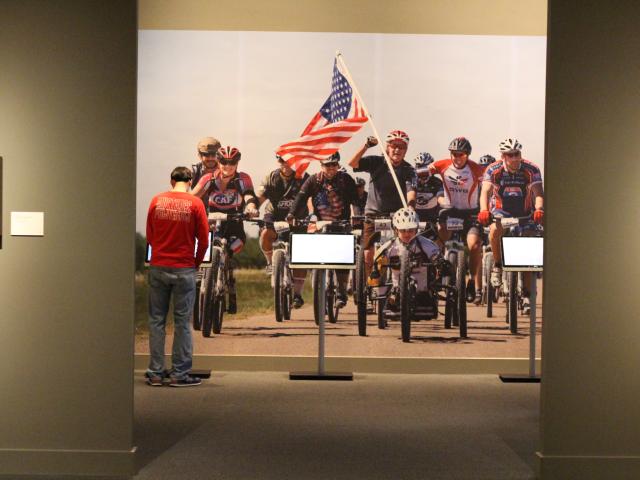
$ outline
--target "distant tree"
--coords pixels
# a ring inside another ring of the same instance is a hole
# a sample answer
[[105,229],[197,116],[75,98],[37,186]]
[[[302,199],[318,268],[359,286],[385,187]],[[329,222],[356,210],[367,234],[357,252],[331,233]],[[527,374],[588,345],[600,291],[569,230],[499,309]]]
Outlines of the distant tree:
[[266,265],[266,260],[259,246],[259,243],[257,238],[248,237],[243,249],[241,253],[234,257],[240,268],[264,268]]

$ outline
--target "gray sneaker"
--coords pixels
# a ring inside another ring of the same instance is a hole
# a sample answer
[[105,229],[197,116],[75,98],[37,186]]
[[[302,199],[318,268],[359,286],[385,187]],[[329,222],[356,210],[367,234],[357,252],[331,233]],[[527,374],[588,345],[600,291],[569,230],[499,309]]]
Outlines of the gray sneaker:
[[146,372],[145,375],[146,379],[146,383],[151,386],[163,386],[163,377],[160,375],[154,373]]
[[169,386],[174,387],[184,387],[197,386],[201,384],[202,382],[200,378],[187,375],[181,379],[171,378]]
[[490,281],[492,286],[496,288],[500,287],[502,284],[502,267],[498,266],[494,266],[491,271],[491,276]]

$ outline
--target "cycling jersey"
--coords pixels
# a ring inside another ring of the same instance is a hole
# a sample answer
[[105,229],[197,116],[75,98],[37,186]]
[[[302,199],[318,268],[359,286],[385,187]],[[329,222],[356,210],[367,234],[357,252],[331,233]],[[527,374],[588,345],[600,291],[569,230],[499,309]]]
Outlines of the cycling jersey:
[[311,197],[315,215],[321,220],[329,221],[338,220],[347,220],[351,217],[350,207],[354,202],[357,195],[355,181],[350,175],[344,172],[338,171],[334,177],[330,179],[325,176],[322,171],[309,177],[304,183],[291,208],[290,213],[300,216],[308,198]]
[[430,165],[430,171],[433,173],[439,173],[443,179],[444,193],[446,204],[453,208],[461,210],[466,210],[477,209],[479,205],[479,198],[478,194],[480,182],[482,175],[482,168],[476,163],[470,160],[467,161],[464,167],[460,169],[456,168],[451,159],[443,159]]
[[208,206],[210,212],[221,212],[225,213],[242,212],[245,206],[245,201],[244,197],[247,195],[255,196],[252,181],[248,174],[241,172],[236,172],[232,179],[228,181],[226,188],[223,191],[221,186],[222,176],[222,170],[217,170],[212,174],[207,174],[209,177],[204,185],[203,191],[206,192],[204,196],[205,202]]
[[[258,195],[269,200],[271,207],[270,211],[271,217],[274,221],[284,221],[292,206],[296,197],[305,181],[310,177],[306,172],[301,179],[295,178],[295,174],[288,179],[284,178],[280,173],[280,169],[276,169],[266,176],[262,183],[258,188]],[[300,215],[306,216],[308,212],[306,205]]]
[[[399,195],[394,181],[389,169],[388,165],[383,156],[379,155],[363,156],[359,162],[358,167],[354,168],[354,172],[366,172],[370,173],[368,189],[368,197],[365,209],[365,213],[369,215],[390,214],[404,207]],[[414,168],[407,161],[402,161],[399,166],[393,168],[403,194],[406,200],[407,190],[412,191],[415,174]]]
[[519,169],[514,173],[509,173],[503,161],[497,162],[490,165],[485,172],[483,181],[490,182],[493,187],[493,197],[491,203],[491,211],[501,210],[507,212],[511,215],[521,217],[529,215],[533,209],[535,200],[531,194],[531,186],[538,184],[542,184],[542,181],[540,169],[533,163],[528,160],[522,159]]
[[441,180],[433,175],[427,178],[416,176],[413,187],[416,192],[416,200],[415,209],[421,222],[428,221],[436,221],[439,209],[438,198],[444,195],[443,184]]

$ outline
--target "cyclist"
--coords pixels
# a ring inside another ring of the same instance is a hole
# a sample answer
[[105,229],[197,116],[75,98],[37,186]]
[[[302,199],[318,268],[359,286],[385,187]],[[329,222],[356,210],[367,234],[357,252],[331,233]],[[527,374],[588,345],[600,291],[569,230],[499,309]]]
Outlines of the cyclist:
[[439,201],[444,195],[443,185],[441,180],[435,176],[430,175],[428,167],[435,161],[429,152],[421,152],[414,158],[414,165],[416,173],[415,182],[413,186],[416,193],[416,200],[415,209],[420,222],[427,222],[427,228],[422,235],[434,241],[438,239],[438,235],[437,231],[433,226],[437,221],[440,208]]
[[[373,216],[391,215],[403,206],[390,170],[383,155],[364,155],[368,149],[378,144],[376,137],[368,137],[365,143],[354,155],[350,160],[349,164],[355,172],[366,172],[370,173],[368,196],[365,208],[365,214]],[[404,159],[408,148],[409,138],[405,132],[398,130],[393,130],[387,135],[385,149],[390,160],[396,177],[409,206],[415,206],[416,193],[413,187],[415,183],[415,169]],[[362,244],[364,249],[367,274],[370,273],[373,263],[373,243],[380,240],[380,232],[375,232],[374,222],[366,222],[363,229]]]
[[[466,238],[470,256],[469,263],[470,278],[467,284],[467,302],[481,303],[481,293],[479,288],[476,292],[475,285],[481,285],[482,240],[480,228],[475,221],[478,210],[478,193],[483,172],[481,167],[469,158],[472,148],[469,140],[464,137],[456,137],[449,143],[450,158],[434,162],[428,168],[431,174],[439,173],[443,180],[444,196],[439,200],[442,208],[451,208],[459,211],[467,218],[473,216],[474,221],[467,226]],[[446,222],[441,222],[439,226],[439,236],[442,243],[446,242],[451,237],[451,233],[447,229]]]
[[489,154],[488,154],[481,156],[478,161],[478,164],[486,171],[487,167],[496,161],[495,157]]
[[[533,221],[537,224],[542,224],[544,217],[544,202],[542,181],[540,169],[533,163],[521,157],[522,146],[518,140],[513,138],[507,138],[498,145],[501,153],[501,161],[494,163],[487,168],[483,180],[480,199],[480,212],[477,218],[482,225],[489,225],[491,221],[491,214],[498,214],[511,217],[523,217],[532,214]],[[502,226],[497,222],[490,225],[489,239],[494,256],[495,265],[491,273],[491,284],[498,288],[502,282],[502,272],[500,242],[503,232]],[[530,280],[529,276],[525,274],[525,290],[528,290]]]
[[197,150],[200,162],[192,165],[192,173],[193,177],[192,184],[196,186],[203,174],[212,173],[218,168],[216,157],[216,153],[221,146],[220,141],[213,137],[204,137],[199,142],[197,146]]
[[[296,178],[295,171],[289,167],[282,157],[275,155],[278,163],[278,168],[269,173],[258,188],[257,193],[260,203],[268,202],[263,218],[266,222],[285,221],[291,207],[301,187],[309,176],[306,172],[302,178]],[[267,261],[266,272],[270,275],[272,271],[273,242],[278,238],[273,226],[265,226],[260,231],[260,246]],[[302,269],[293,270],[294,286],[293,308],[300,308],[304,303],[302,295],[306,274],[306,270]],[[307,216],[307,209],[303,208],[301,214]]]
[[[219,148],[215,156],[220,167],[214,172],[203,175],[191,193],[203,199],[208,206],[209,212],[236,213],[242,212],[251,217],[258,217],[258,201],[255,195],[252,181],[248,174],[236,170],[242,154],[237,148],[228,146]],[[230,251],[234,254],[240,253],[246,240],[243,222],[239,220],[230,220],[223,223],[221,228],[228,243]],[[231,276],[229,288],[229,303],[227,311],[232,314],[237,312],[235,285],[235,280]]]
[[416,302],[418,306],[426,304],[427,297],[434,301],[428,294],[429,280],[427,263],[433,263],[441,274],[448,272],[448,263],[443,259],[440,247],[433,241],[421,235],[417,235],[419,226],[419,220],[416,211],[409,208],[401,208],[392,216],[392,225],[394,230],[395,238],[385,243],[376,251],[375,258],[376,265],[388,264],[392,270],[392,281],[393,287],[387,296],[386,307],[392,310],[397,309],[399,290],[398,292],[400,270],[399,257],[403,248],[407,248],[412,254],[420,255],[424,260],[418,267],[412,270],[412,276],[416,282],[417,291]]
[[[303,185],[292,206],[287,220],[301,217],[308,199],[311,198],[313,211],[319,220],[330,221],[349,220],[351,216],[351,207],[356,200],[356,185],[354,179],[347,173],[339,170],[340,154],[337,152],[321,162],[321,171],[309,177]],[[341,270],[337,272],[338,290],[336,297],[336,307],[341,308],[347,304],[347,286],[349,271]]]

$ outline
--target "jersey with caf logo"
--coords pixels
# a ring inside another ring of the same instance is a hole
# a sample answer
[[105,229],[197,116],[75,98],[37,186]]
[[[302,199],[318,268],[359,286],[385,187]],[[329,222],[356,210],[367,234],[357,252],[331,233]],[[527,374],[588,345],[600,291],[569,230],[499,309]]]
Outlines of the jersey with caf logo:
[[222,174],[222,170],[216,170],[204,186],[206,193],[205,197],[209,212],[221,212],[225,213],[238,212],[242,211],[245,205],[244,196],[248,194],[254,196],[254,189],[252,181],[248,174],[241,172],[237,172],[228,182],[224,191],[221,186]]
[[542,181],[540,169],[533,163],[522,158],[519,170],[514,173],[509,173],[503,161],[499,161],[492,164],[487,167],[483,180],[491,183],[493,187],[493,196],[491,204],[491,211],[502,210],[514,216],[521,217],[529,215],[533,209],[534,203],[531,193],[531,186],[542,183]]
[[463,168],[457,169],[450,158],[434,162],[429,168],[434,173],[439,173],[442,179],[444,188],[445,203],[456,209],[465,210],[477,209],[479,206],[479,197],[478,193],[483,172],[483,168],[475,162],[468,160]]

